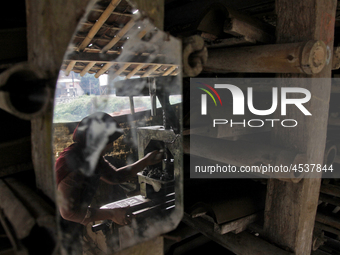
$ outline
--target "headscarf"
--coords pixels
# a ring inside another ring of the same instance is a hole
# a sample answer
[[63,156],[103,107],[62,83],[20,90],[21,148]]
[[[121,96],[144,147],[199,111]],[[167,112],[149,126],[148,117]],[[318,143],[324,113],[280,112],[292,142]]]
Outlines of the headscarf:
[[57,160],[55,165],[57,184],[59,184],[71,171],[79,171],[86,176],[90,176],[94,174],[102,151],[107,144],[111,143],[117,139],[123,134],[122,130],[118,128],[117,122],[108,114],[102,112],[98,112],[84,118],[78,125],[74,131],[73,138],[74,143],[68,147],[62,152]]

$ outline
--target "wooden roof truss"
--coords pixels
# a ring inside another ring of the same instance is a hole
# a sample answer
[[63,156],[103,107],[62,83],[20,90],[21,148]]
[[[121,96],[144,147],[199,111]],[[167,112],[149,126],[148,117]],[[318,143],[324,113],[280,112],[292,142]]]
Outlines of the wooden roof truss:
[[178,63],[169,63],[162,54],[150,57],[153,53],[148,52],[148,48],[143,51],[124,53],[123,48],[124,44],[130,39],[129,34],[137,34],[134,39],[137,44],[136,39],[144,41],[147,40],[151,43],[161,36],[166,35],[161,31],[157,31],[153,25],[147,24],[141,17],[140,13],[134,14],[139,11],[135,9],[124,0],[99,0],[95,8],[90,11],[85,20],[81,21],[78,29],[73,38],[72,44],[69,48],[68,53],[61,68],[68,76],[72,70],[83,76],[87,73],[95,74],[96,79],[102,74],[113,73],[112,79],[120,75],[128,79],[134,76],[151,77],[177,75],[179,71]]

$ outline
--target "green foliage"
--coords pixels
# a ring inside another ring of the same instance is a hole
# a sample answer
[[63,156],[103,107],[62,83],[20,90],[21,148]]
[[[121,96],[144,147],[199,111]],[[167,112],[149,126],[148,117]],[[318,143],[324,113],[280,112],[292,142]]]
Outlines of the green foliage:
[[[103,96],[87,95],[83,95],[83,96],[76,98],[71,101],[67,103],[59,103],[54,106],[54,123],[63,122],[74,122],[79,121],[90,114],[95,112],[102,111],[110,114],[124,110],[130,109],[130,103],[128,97]],[[135,97],[134,100],[135,108],[141,107],[145,109],[150,109],[151,105],[149,97]]]

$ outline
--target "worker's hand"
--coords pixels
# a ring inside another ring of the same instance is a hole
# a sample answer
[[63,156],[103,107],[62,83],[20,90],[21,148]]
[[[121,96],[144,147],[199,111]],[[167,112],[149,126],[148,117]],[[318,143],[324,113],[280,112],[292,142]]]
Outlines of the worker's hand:
[[130,206],[122,208],[120,208],[110,209],[111,218],[109,219],[116,223],[120,225],[127,225],[131,223],[133,216],[130,210]]
[[163,158],[163,152],[162,150],[158,151],[157,150],[153,151],[147,154],[144,158],[146,164],[149,165],[153,165],[161,162]]

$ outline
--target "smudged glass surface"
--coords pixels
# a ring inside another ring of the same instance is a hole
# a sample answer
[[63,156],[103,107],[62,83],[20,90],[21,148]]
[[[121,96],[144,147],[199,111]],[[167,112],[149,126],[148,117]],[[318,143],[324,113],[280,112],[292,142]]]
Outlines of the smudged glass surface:
[[[63,234],[63,249],[70,253],[94,247],[104,252],[118,251],[170,231],[176,227],[182,217],[183,210],[182,195],[181,78],[180,66],[181,60],[181,48],[180,41],[163,32],[161,27],[157,27],[150,21],[156,17],[149,18],[146,11],[131,2],[121,1],[111,10],[105,20],[101,18],[115,1],[101,0],[90,5],[86,14],[80,22],[64,58],[55,92],[54,119],[54,147],[56,179],[58,186],[59,223]],[[118,224],[110,214],[107,219],[95,220],[99,210],[118,211],[129,206],[123,218],[128,223]],[[130,178],[123,175],[106,175],[107,171],[122,169],[129,164],[131,170],[140,161],[148,163],[138,165],[141,170]],[[96,25],[98,30],[94,32]]]

